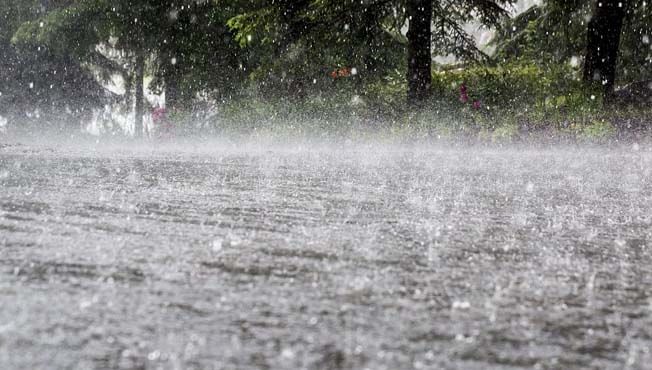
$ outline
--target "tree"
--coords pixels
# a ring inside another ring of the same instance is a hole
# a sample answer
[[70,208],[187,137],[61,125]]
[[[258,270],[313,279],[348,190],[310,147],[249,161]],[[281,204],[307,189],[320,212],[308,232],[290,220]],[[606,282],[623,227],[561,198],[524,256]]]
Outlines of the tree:
[[625,83],[635,81],[648,80],[652,79],[652,3],[643,1],[630,1],[626,10],[626,16],[621,36],[617,72],[617,76],[620,81]]
[[182,5],[171,3],[162,11],[160,27],[157,31],[158,36],[153,54],[152,72],[154,79],[149,87],[157,92],[164,91],[166,107],[173,110],[191,106],[198,93],[204,93],[219,101],[225,100],[237,93],[246,76],[244,69],[247,64],[246,57],[226,23],[239,9],[237,2],[232,1],[216,2],[201,2],[193,1]]
[[[238,14],[230,19],[228,24],[236,34],[236,38],[249,55],[247,68],[251,79],[256,82],[257,91],[270,99],[282,95],[301,99],[309,91],[321,92],[350,85],[356,87],[361,80],[373,81],[404,65],[403,38],[397,30],[401,27],[396,21],[403,16],[402,6],[388,1],[371,0],[367,1],[347,0],[293,1],[286,0],[277,2],[257,1],[245,2]],[[335,82],[330,76],[331,72],[339,69],[351,70],[356,72]]]
[[[67,55],[107,79],[116,74],[123,76],[125,88],[124,103],[135,110],[135,134],[140,136],[145,105],[143,80],[147,72],[152,75],[151,89],[166,92],[167,105],[171,108],[177,108],[193,99],[199,91],[220,90],[219,94],[228,93],[243,76],[239,71],[238,48],[233,36],[226,25],[226,20],[231,16],[232,6],[212,2],[187,0],[180,1],[166,0],[145,0],[136,2],[129,0],[67,0],[65,4],[42,15],[36,20],[23,23],[14,37],[17,43],[30,48],[42,46],[58,55]],[[98,52],[98,47],[118,55],[118,59],[107,57],[106,53]]]
[[409,28],[407,32],[408,45],[407,46],[407,56],[408,60],[407,73],[408,91],[407,89],[408,102],[411,104],[417,104],[422,102],[429,97],[432,83],[432,64],[431,41],[432,33],[431,29],[432,17],[432,0],[409,0],[407,6],[407,11],[409,22]]
[[[105,0],[72,0],[63,2],[58,6],[47,10],[36,19],[21,24],[12,39],[13,43],[23,49],[43,48],[53,55],[67,58],[74,61],[79,65],[92,64],[91,69],[105,69],[104,74],[107,78],[118,70],[122,69],[121,73],[125,78],[125,85],[128,89],[132,84],[133,76],[129,76],[129,69],[138,71],[141,65],[134,63],[136,56],[145,53],[146,40],[145,36],[152,27],[146,23],[146,13],[152,8],[146,3],[140,3],[132,6],[131,2],[126,0],[113,1]],[[119,66],[97,50],[99,45],[125,51],[131,55],[131,62],[124,68]],[[136,112],[134,124],[142,127],[142,105],[140,110]],[[143,101],[143,92],[135,89],[135,102]],[[136,127],[135,135],[139,135],[143,132]],[[125,93],[125,99],[129,100],[130,93]],[[136,86],[143,85],[136,81]],[[135,68],[129,67],[135,64]]]
[[[267,47],[295,58],[291,64],[284,60],[284,76],[296,74],[296,70],[303,70],[302,74],[311,73],[311,81],[320,68],[323,73],[334,66],[346,64],[356,66],[361,78],[368,79],[373,76],[383,77],[398,68],[405,70],[408,81],[407,94],[410,102],[422,101],[428,97],[430,88],[431,46],[435,55],[453,55],[461,59],[481,60],[486,57],[477,47],[473,38],[464,27],[473,21],[481,25],[496,25],[503,16],[507,15],[504,6],[514,2],[513,0],[403,0],[399,1],[377,0],[338,0],[320,0],[289,8],[288,2],[255,2],[248,10],[233,18],[229,23],[244,46]],[[269,63],[263,59],[259,70]],[[408,24],[408,35],[402,33]],[[300,30],[295,33],[287,30]]]
[[627,4],[627,0],[600,0],[596,3],[593,15],[588,24],[587,31],[587,39],[586,54],[584,64],[583,79],[590,84],[597,83],[603,85],[603,95],[608,102],[612,95],[616,77],[616,71],[617,61],[623,24],[626,13]]
[[544,66],[554,64],[567,63],[573,58],[577,59],[584,47],[586,40],[585,36],[587,27],[585,19],[590,17],[591,8],[588,0],[543,0],[540,4],[534,5],[514,17],[505,18],[490,43],[496,49],[493,58],[495,62],[499,63],[507,61],[522,60]]
[[40,44],[27,45],[16,41],[16,35],[24,24],[33,23],[36,29],[46,26],[35,21],[48,12],[57,10],[67,5],[67,1],[47,2],[36,0],[0,0],[0,76],[0,114],[8,119],[12,126],[36,123],[42,126],[50,125],[59,128],[59,126],[78,127],[92,108],[99,105],[104,93],[102,88],[83,67],[80,62],[66,53],[59,53]]
[[[596,87],[603,92],[608,100],[615,83],[619,85],[652,78],[652,50],[649,46],[652,32],[652,6],[640,1],[553,0],[544,0],[540,5],[536,5],[504,23],[492,42],[496,47],[495,59],[499,61],[522,60],[544,66],[553,64],[570,63],[577,67],[578,73],[587,83],[588,91],[593,91]],[[583,64],[584,68],[578,68]]]

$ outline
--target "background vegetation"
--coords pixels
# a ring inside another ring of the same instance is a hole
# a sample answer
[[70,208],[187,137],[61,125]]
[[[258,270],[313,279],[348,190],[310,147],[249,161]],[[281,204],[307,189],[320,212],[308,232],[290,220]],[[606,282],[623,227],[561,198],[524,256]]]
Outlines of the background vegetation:
[[[629,132],[642,133],[649,128],[652,84],[652,6],[645,1],[544,0],[517,14],[512,0],[394,0],[216,0],[208,1],[136,0],[0,0],[0,113],[10,128],[84,128],[103,111],[102,132],[143,134],[143,120],[158,104],[166,107],[165,119],[177,135],[193,132],[242,132],[269,135],[281,132],[354,136],[376,131],[414,136],[465,136],[495,140],[516,140],[539,132],[554,136],[579,136],[599,139]],[[487,46],[479,48],[472,31],[493,29],[493,38]],[[122,123],[109,113],[118,111],[131,118]],[[165,100],[146,99],[150,94],[160,94]]]

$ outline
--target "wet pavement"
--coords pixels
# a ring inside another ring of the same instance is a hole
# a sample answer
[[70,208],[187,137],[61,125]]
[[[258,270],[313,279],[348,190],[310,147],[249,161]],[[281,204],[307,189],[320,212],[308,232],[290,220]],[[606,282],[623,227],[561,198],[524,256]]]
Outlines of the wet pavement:
[[652,369],[652,152],[629,148],[580,148],[518,149],[401,147],[376,145],[341,148],[298,148],[186,150],[71,149],[60,146],[1,145],[0,150],[0,368],[5,369],[621,369]]

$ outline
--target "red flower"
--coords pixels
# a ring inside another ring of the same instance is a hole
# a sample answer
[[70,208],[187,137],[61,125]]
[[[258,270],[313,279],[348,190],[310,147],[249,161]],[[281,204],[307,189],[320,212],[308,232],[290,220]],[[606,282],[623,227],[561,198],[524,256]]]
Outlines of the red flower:
[[332,71],[328,74],[334,79],[336,79],[342,77],[350,77],[352,73],[352,69],[348,67],[343,67],[345,68],[339,68]]

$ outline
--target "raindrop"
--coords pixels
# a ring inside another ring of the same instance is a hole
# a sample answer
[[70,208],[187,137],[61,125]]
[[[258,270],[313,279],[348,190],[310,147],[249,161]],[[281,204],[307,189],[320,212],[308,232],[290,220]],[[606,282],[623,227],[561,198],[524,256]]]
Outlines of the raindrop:
[[281,352],[281,356],[286,359],[291,359],[295,357],[295,353],[290,349],[289,348],[286,348]]
[[579,58],[576,56],[572,56],[570,60],[570,65],[573,67],[578,67],[580,63]]
[[223,248],[224,240],[219,238],[215,239],[211,242],[211,248],[213,252],[220,252]]
[[148,354],[147,358],[151,361],[154,361],[160,358],[161,352],[157,350],[155,350]]
[[454,309],[458,309],[462,310],[469,309],[471,306],[469,302],[467,301],[454,301],[452,304],[452,308]]
[[534,184],[532,182],[528,182],[526,186],[526,190],[528,193],[532,193],[534,190]]

